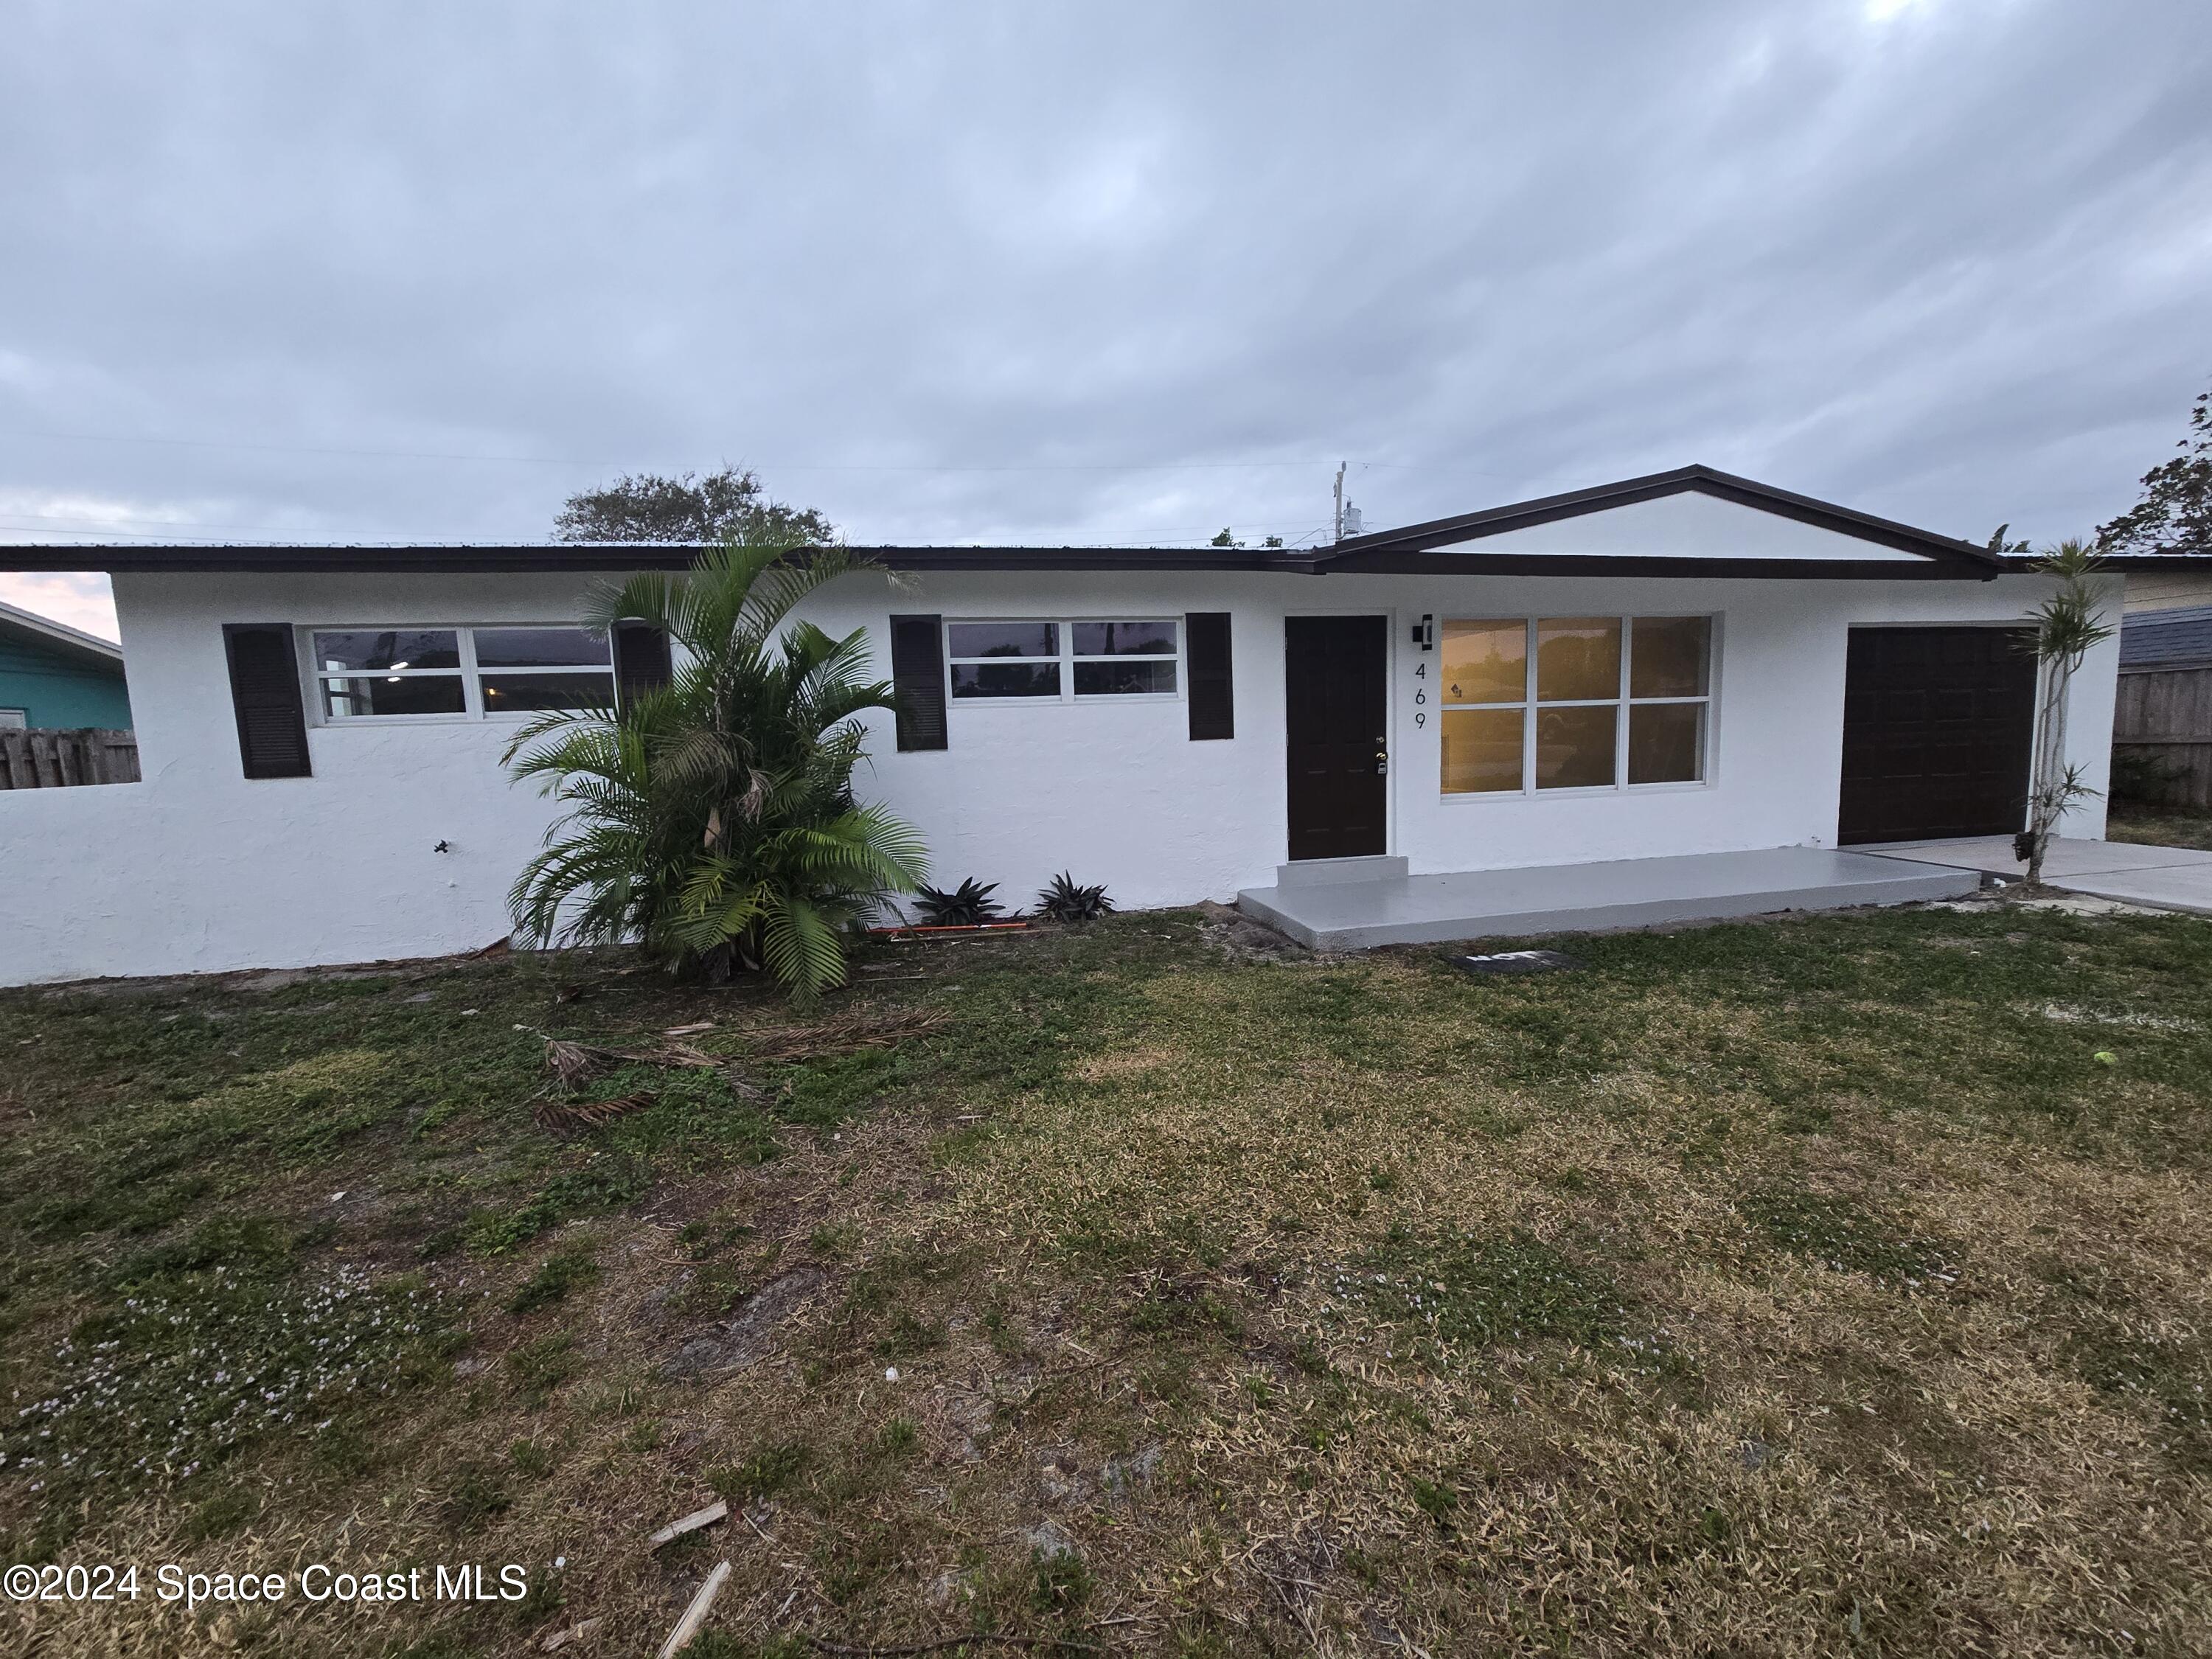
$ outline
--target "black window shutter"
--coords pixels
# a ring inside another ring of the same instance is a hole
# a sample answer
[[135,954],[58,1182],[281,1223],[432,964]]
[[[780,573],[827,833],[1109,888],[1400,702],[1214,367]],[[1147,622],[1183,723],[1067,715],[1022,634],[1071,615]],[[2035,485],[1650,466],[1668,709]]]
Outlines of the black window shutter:
[[612,631],[612,647],[618,705],[626,708],[643,693],[665,686],[672,678],[671,649],[667,632],[656,624],[641,621],[617,622]]
[[890,617],[897,749],[901,750],[940,750],[948,748],[941,616],[896,616]]
[[311,772],[294,630],[289,624],[227,624],[223,631],[245,777],[250,780],[309,776]]
[[1184,619],[1187,671],[1189,681],[1188,697],[1190,740],[1226,739],[1234,738],[1234,726],[1230,612],[1187,613]]

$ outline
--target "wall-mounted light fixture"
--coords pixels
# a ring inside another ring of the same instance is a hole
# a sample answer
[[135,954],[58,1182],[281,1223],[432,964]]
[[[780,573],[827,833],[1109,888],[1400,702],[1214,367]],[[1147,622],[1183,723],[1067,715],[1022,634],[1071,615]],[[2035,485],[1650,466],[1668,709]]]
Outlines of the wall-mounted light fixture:
[[1433,614],[1425,614],[1412,628],[1412,642],[1424,652],[1433,650],[1435,643],[1435,628]]

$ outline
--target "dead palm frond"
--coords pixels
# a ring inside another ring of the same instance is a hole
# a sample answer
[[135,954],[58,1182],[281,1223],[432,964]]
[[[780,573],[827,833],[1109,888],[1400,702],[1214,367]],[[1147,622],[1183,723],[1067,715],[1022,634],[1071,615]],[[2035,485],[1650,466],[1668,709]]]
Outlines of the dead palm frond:
[[636,1051],[614,1049],[564,1039],[545,1038],[547,1070],[555,1086],[565,1091],[574,1091],[606,1072],[629,1064],[682,1068],[714,1068],[726,1062],[688,1043],[673,1041]]
[[831,1022],[757,1030],[741,1033],[750,1046],[749,1059],[763,1061],[781,1061],[890,1047],[938,1030],[949,1024],[950,1015],[942,1009],[922,1008],[878,1013],[857,1012]]
[[568,1100],[539,1097],[534,1103],[533,1116],[541,1127],[555,1133],[574,1133],[599,1127],[618,1118],[656,1105],[659,1097],[648,1091],[635,1091],[611,1100],[597,1101]]

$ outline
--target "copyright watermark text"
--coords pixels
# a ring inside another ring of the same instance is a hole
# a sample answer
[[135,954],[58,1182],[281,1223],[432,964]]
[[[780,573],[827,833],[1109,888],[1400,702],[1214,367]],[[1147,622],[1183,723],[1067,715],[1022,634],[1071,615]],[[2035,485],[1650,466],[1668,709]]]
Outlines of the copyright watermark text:
[[9,1600],[20,1602],[134,1603],[144,1600],[186,1607],[281,1603],[294,1600],[312,1603],[489,1602],[520,1601],[529,1593],[529,1570],[521,1564],[444,1564],[385,1571],[358,1571],[321,1562],[290,1571],[199,1571],[169,1563],[143,1570],[137,1564],[14,1564],[0,1572],[0,1584]]

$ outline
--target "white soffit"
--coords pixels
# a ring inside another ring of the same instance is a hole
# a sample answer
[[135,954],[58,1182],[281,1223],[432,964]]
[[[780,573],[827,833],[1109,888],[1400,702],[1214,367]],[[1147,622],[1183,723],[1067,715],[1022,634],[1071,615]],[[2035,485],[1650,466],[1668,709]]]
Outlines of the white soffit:
[[1538,525],[1436,545],[1431,551],[1491,554],[1522,553],[1587,556],[1730,558],[1825,562],[1853,561],[1926,564],[1927,557],[1698,492],[1684,491],[1655,499],[1611,507]]

